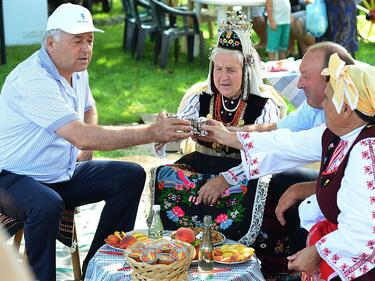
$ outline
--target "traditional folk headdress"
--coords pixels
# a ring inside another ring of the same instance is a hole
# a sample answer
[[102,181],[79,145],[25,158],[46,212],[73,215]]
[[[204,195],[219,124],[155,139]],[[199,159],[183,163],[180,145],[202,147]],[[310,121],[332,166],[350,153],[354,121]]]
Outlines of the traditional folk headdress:
[[[252,43],[251,38],[252,24],[247,19],[246,15],[241,11],[236,11],[232,10],[227,12],[227,17],[225,21],[220,24],[218,32],[218,40],[215,48],[223,48],[235,51],[240,51],[243,55],[243,76],[241,90],[241,98],[246,101],[249,97],[250,94],[273,99],[278,106],[283,110],[285,106],[285,102],[271,86],[265,85],[263,84],[261,68],[261,61],[259,56]],[[208,78],[208,92],[212,94],[215,88],[213,81],[213,61],[211,57]]]
[[344,102],[350,106],[352,110],[356,109],[365,115],[371,117],[375,117],[375,83],[374,79],[375,75],[375,67],[367,64],[345,65],[345,62],[341,60],[337,53],[330,56],[328,68],[323,69],[321,75],[330,77],[330,83],[334,92],[332,100],[338,114],[341,110]]

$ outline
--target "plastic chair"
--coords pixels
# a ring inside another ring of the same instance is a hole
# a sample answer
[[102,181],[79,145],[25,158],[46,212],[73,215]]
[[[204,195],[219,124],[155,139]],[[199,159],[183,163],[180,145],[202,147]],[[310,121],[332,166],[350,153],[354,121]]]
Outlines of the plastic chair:
[[[200,16],[199,18],[200,22],[207,22],[209,35],[209,38],[212,39],[214,38],[214,30],[213,26],[217,19],[217,16],[214,14],[210,13],[210,10],[207,4],[202,4],[201,7],[202,5],[200,12]],[[194,3],[192,0],[188,0],[188,10],[190,10],[190,11],[194,10]]]
[[[76,229],[74,221],[74,214],[78,211],[66,210],[63,213],[62,220],[60,224],[59,232],[57,238],[61,242],[65,245],[73,249],[71,252],[71,257],[73,270],[74,280],[81,280],[82,275],[80,262],[79,251]],[[23,236],[23,223],[5,215],[0,213],[0,226],[3,226],[10,236],[14,236],[13,241],[13,245],[18,253],[20,247]],[[23,258],[24,262],[27,262],[27,251],[26,248],[23,254]],[[67,231],[67,229],[72,229],[72,231]]]
[[[194,39],[197,34],[199,41],[199,50],[201,63],[203,64],[204,58],[204,42],[202,34],[200,30],[197,16],[195,12],[176,9],[156,0],[150,0],[153,16],[156,20],[156,22],[158,27],[159,37],[156,39],[161,41],[160,68],[165,68],[168,60],[168,54],[170,46],[173,41],[175,42],[175,60],[177,63],[179,52],[179,38],[187,36],[188,61],[193,61],[194,51]],[[176,18],[174,25],[170,25],[169,18]],[[189,19],[192,23],[192,28],[189,24]],[[156,50],[155,54],[159,54],[158,50]],[[183,19],[180,21],[177,19],[179,18]],[[182,23],[182,27],[178,25]],[[156,46],[159,46],[158,41]],[[156,57],[155,62],[158,61]]]
[[147,34],[150,34],[152,39],[153,39],[157,31],[157,26],[153,18],[147,17],[143,15],[147,14],[151,14],[151,7],[149,2],[145,0],[134,0],[134,6],[135,18],[137,26],[137,39],[135,53],[136,60],[140,60],[143,56],[146,40]]
[[126,52],[127,51],[133,50],[135,49],[136,27],[136,23],[134,7],[133,2],[130,0],[122,0],[122,4],[124,9],[125,16],[124,21],[124,26],[123,47]]

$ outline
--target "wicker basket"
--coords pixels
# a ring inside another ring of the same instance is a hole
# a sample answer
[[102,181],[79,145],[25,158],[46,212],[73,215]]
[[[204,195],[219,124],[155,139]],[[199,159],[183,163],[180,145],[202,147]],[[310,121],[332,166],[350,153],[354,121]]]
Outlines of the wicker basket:
[[173,281],[188,280],[188,269],[191,263],[191,261],[194,257],[196,253],[195,248],[189,244],[187,244],[190,254],[185,258],[167,265],[161,264],[152,265],[142,262],[138,262],[131,258],[125,255],[125,257],[129,264],[133,269],[132,280],[143,281],[153,281],[168,280]]

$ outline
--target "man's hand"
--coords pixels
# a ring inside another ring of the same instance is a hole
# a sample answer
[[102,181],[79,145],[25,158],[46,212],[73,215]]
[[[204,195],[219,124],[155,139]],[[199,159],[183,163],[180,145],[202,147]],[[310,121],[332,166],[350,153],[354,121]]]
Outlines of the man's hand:
[[316,270],[317,270],[321,258],[319,255],[315,246],[309,246],[311,247],[307,247],[302,250],[291,256],[287,257],[288,261],[288,269],[292,271],[311,273],[312,273]]
[[155,120],[155,122],[159,122],[163,120],[168,118],[168,116],[166,112],[165,111],[161,111],[163,112],[160,112],[157,116]]
[[315,188],[316,182],[305,182],[301,183],[298,183],[291,186],[283,193],[279,200],[275,210],[276,215],[281,225],[285,225],[286,221],[284,215],[287,210],[292,207],[298,202],[303,200],[315,192]]
[[221,196],[221,195],[229,186],[225,179],[222,175],[219,175],[219,176],[205,183],[201,188],[198,193],[198,197],[197,197],[194,202],[196,206],[197,205],[203,202],[203,204],[208,205],[214,205]]
[[120,149],[131,146],[152,143],[165,143],[180,140],[188,137],[192,135],[192,127],[189,121],[176,118],[165,118],[161,117],[161,120],[150,125],[128,126],[102,126],[90,124],[87,124],[79,120],[75,120],[67,124],[56,130],[56,134],[63,138],[77,147],[82,150],[109,150]]
[[181,140],[192,136],[192,127],[190,121],[177,118],[168,118],[165,112],[161,112],[156,119],[156,122],[151,125],[149,130],[151,137],[154,142],[164,143]]
[[285,225],[286,224],[286,220],[285,219],[284,214],[288,209],[292,207],[300,200],[298,195],[299,189],[300,188],[299,184],[295,184],[295,185],[290,186],[282,195],[279,199],[278,203],[275,210],[276,215],[281,225]]
[[210,119],[206,123],[206,124],[202,126],[202,130],[206,130],[208,133],[208,137],[215,139],[218,142],[225,145],[238,149],[242,149],[242,146],[240,142],[237,137],[236,133],[228,131],[222,123],[218,121]]
[[91,150],[84,150],[80,151],[77,158],[77,162],[88,161],[93,159],[93,151]]

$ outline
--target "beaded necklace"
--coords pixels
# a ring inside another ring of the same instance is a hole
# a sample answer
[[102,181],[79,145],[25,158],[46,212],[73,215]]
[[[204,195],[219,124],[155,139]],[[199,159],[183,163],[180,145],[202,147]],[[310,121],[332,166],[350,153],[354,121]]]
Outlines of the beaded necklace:
[[[243,119],[245,111],[247,104],[241,99],[238,103],[236,107],[236,112],[231,122],[227,123],[223,122],[221,116],[221,109],[222,105],[224,105],[224,101],[221,100],[223,99],[218,97],[217,96],[216,101],[214,96],[210,99],[209,113],[207,116],[208,119],[212,119],[214,116],[214,119],[221,122],[226,126],[242,126],[245,124]],[[215,141],[211,144],[212,149],[219,153],[224,152],[229,152],[229,147],[226,146],[219,143]],[[225,106],[223,106],[224,110],[226,110]],[[232,112],[234,111],[229,111]]]
[[225,106],[224,97],[223,95],[219,95],[221,96],[221,103],[225,111],[230,112],[235,112],[238,108],[241,102],[240,98],[237,102],[237,104],[235,108],[231,109],[229,109]]
[[226,111],[233,112],[234,110],[228,111],[224,105],[224,102],[222,102],[222,98],[217,97],[216,100],[213,96],[210,101],[209,112],[207,116],[209,119],[212,118],[223,123],[224,125],[229,126],[242,126],[244,125],[244,121],[243,119],[245,111],[247,104],[241,99],[238,103],[236,107],[236,111],[234,116],[231,122],[227,123],[223,122],[222,118],[221,117],[221,112],[222,106]]

